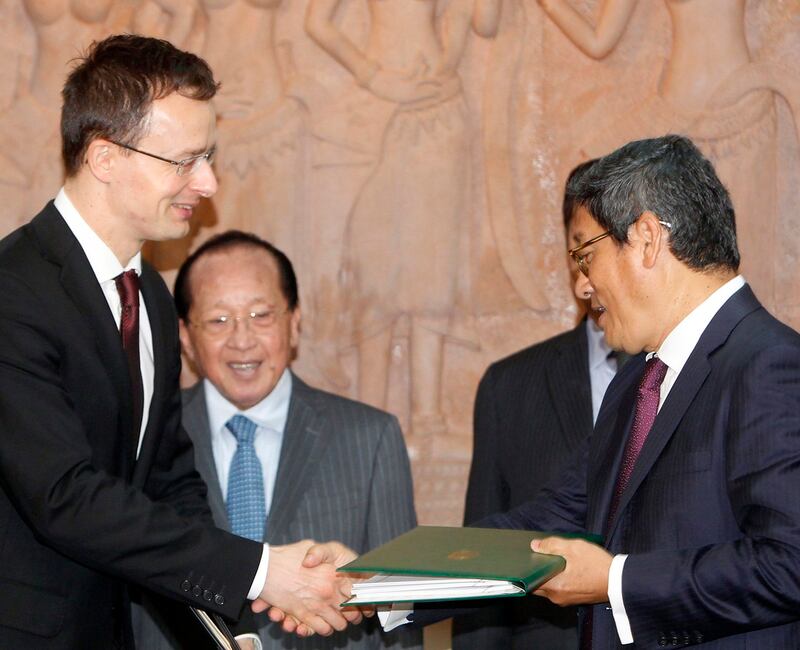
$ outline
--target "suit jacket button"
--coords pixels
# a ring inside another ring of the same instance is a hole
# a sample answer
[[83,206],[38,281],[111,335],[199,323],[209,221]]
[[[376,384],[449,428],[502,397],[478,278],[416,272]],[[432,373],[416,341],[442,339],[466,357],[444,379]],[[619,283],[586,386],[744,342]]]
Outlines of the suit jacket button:
[[222,606],[225,604],[225,599],[223,595],[222,594],[218,594],[214,596],[214,601],[217,605]]
[[203,599],[208,602],[212,602],[213,594],[210,590],[206,589],[203,593]]
[[195,585],[192,590],[192,595],[196,598],[201,598],[202,594],[202,590],[200,586],[199,585]]
[[188,580],[184,580],[181,584],[181,590],[185,592],[189,592],[190,591],[192,586],[190,581]]
[[666,636],[662,633],[659,637],[657,642],[659,646],[666,646],[668,642]]
[[699,644],[703,642],[704,637],[702,633],[698,631],[694,631],[694,639],[695,643]]

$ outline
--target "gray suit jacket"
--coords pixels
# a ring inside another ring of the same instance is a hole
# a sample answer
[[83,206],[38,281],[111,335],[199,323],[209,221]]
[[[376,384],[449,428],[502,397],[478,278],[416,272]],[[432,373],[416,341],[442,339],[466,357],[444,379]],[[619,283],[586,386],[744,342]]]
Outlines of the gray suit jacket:
[[[363,404],[312,388],[293,375],[292,393],[273,498],[264,540],[272,544],[286,544],[306,538],[321,540],[337,539],[360,553],[376,547],[416,525],[410,467],[402,433],[395,417]],[[284,634],[265,618],[259,618],[260,634],[265,649],[306,648],[421,648],[421,634],[417,631],[385,634],[376,628],[374,620],[331,636],[300,639]],[[205,398],[202,382],[183,392],[183,424],[194,444],[197,469],[208,485],[208,498],[215,521],[220,528],[230,529],[213,457]],[[149,650],[186,647],[174,637],[168,643],[154,623],[146,615],[135,617],[134,622],[138,645]]]

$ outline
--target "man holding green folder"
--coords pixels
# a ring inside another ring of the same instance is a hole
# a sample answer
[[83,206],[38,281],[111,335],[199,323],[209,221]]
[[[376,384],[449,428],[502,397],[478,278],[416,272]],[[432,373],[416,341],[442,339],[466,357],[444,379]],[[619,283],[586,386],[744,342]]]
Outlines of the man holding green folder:
[[[800,633],[800,501],[795,497],[800,483],[800,335],[771,316],[761,305],[740,274],[733,206],[710,162],[685,137],[669,136],[630,143],[599,160],[578,188],[576,223],[583,243],[569,251],[582,272],[575,286],[601,314],[599,320],[610,346],[638,356],[627,363],[607,390],[593,433],[562,473],[528,504],[480,522],[481,526],[600,534],[605,545],[554,537],[533,542],[532,550],[564,556],[567,568],[535,591],[560,605],[582,604],[581,647],[598,650],[635,644],[639,648],[692,645],[716,650],[797,648]],[[343,559],[337,547],[315,547],[306,562]],[[415,611],[411,620],[421,625],[454,612]]]

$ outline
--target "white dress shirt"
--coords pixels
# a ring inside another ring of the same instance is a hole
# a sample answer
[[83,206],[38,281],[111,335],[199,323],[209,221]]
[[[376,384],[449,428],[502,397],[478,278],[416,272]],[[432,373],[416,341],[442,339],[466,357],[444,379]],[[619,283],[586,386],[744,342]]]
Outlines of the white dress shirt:
[[[657,351],[648,355],[648,359],[655,354],[666,364],[668,368],[660,389],[659,411],[702,334],[721,307],[727,302],[729,298],[746,283],[742,275],[737,275],[718,289],[684,318],[667,336]],[[627,555],[622,554],[614,557],[609,571],[608,594],[617,631],[621,644],[630,644],[634,642],[629,620],[624,605],[622,590],[622,572]]]
[[284,432],[287,420],[292,388],[292,374],[287,368],[282,374],[274,389],[259,403],[245,411],[241,411],[227,400],[208,379],[204,379],[204,389],[211,439],[212,450],[223,499],[227,500],[227,493],[230,465],[237,448],[237,441],[234,435],[225,425],[231,417],[240,414],[255,422],[257,426],[254,442],[255,451],[262,467],[266,510],[267,516],[270,510],[278,468]]
[[[142,269],[141,252],[137,253],[124,268],[114,253],[92,229],[81,216],[62,187],[54,201],[55,206],[78,241],[86,256],[102,290],[118,329],[121,321],[121,302],[114,278],[125,271],[134,269],[139,277]],[[149,411],[153,396],[154,382],[154,367],[152,334],[145,303],[140,290],[139,301],[139,353],[143,390],[143,408],[141,424],[136,454],[138,458],[149,417]]]

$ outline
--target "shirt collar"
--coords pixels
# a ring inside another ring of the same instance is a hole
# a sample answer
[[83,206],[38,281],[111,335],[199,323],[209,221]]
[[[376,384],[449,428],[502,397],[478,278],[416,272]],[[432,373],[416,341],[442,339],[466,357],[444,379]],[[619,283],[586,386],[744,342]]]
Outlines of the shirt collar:
[[589,368],[592,370],[597,368],[608,362],[608,356],[612,349],[607,344],[603,332],[593,319],[587,317],[585,326],[587,335]]
[[676,373],[680,372],[694,349],[700,337],[716,314],[729,298],[745,284],[745,280],[741,275],[737,275],[716,290],[682,320],[667,336],[657,352],[658,357],[672,370]]
[[227,421],[236,414],[242,414],[252,420],[260,427],[272,430],[282,434],[286,425],[293,381],[291,371],[287,368],[283,372],[278,382],[272,391],[258,403],[245,411],[241,411],[234,405],[228,401],[208,379],[204,379],[204,387],[209,423],[212,433],[223,431]]
[[123,268],[116,256],[106,243],[102,240],[82,217],[62,186],[54,201],[55,206],[78,241],[86,256],[98,281],[101,285],[106,282],[114,279],[124,271],[134,269],[140,276],[142,268],[141,252],[137,253],[129,262],[127,266]]

